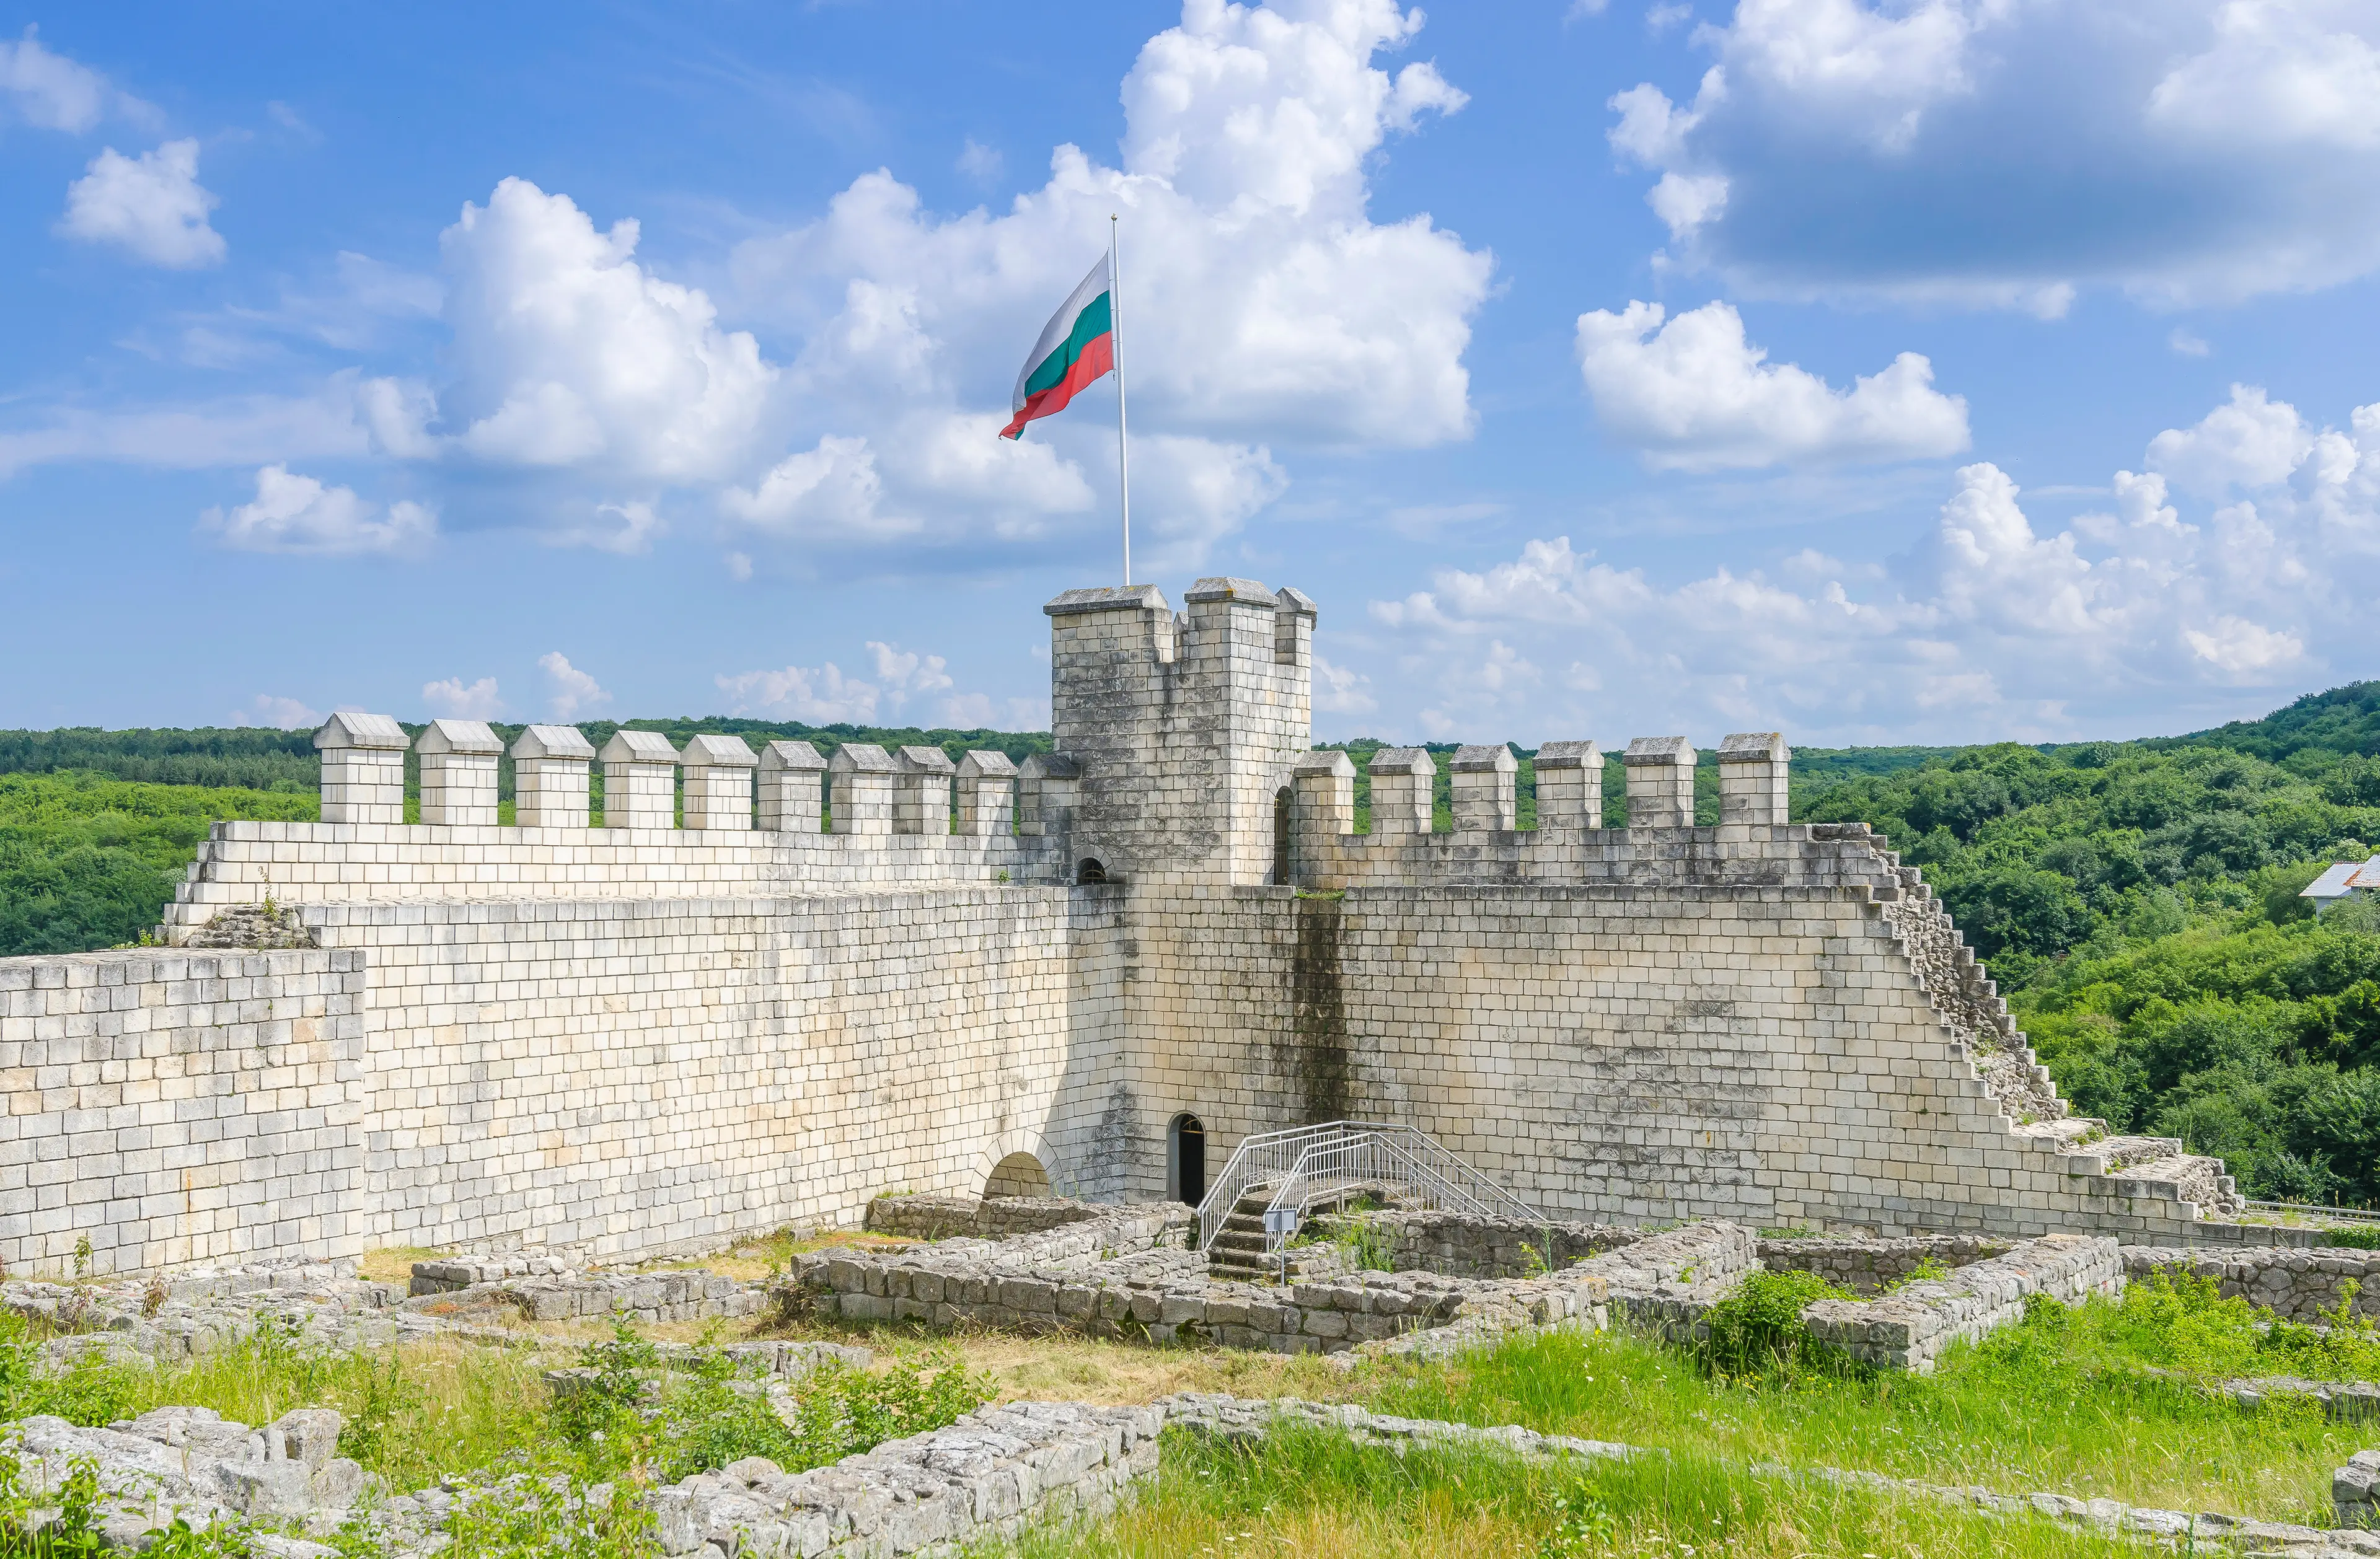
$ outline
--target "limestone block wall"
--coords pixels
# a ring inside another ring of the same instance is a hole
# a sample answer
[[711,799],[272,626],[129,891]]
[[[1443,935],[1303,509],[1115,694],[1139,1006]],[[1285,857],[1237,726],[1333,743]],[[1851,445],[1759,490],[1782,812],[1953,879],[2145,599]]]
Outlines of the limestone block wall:
[[349,950],[198,953],[145,950],[0,961],[0,1082],[7,1106],[0,1123],[0,1263],[18,1275],[70,1273],[79,1241],[88,1239],[92,1273],[299,1252],[346,1253],[362,1249],[366,1229],[361,1145],[370,1094],[364,1050],[367,998],[363,955]]
[[166,936],[177,943],[224,908],[263,902],[316,904],[752,897],[893,885],[1056,878],[1063,864],[1063,840],[1006,835],[847,834],[650,828],[521,828],[233,821],[215,823],[165,914]]
[[440,1246],[516,1242],[574,1247],[594,1257],[649,1251],[804,1220],[857,1223],[870,1197],[891,1190],[979,1194],[992,1166],[1010,1153],[1029,1152],[1053,1170],[1087,1154],[1083,1118],[1099,1101],[1102,1035],[1075,1033],[1069,896],[1060,889],[984,886],[762,900],[667,899],[314,906],[305,915],[326,945],[366,949],[366,1035],[372,1094],[364,1147],[364,1190],[375,1241]]
[[1707,881],[1619,861],[1645,881],[1352,888],[1337,897],[1237,888],[1137,900],[1114,937],[1135,950],[1124,968],[1138,1140],[1126,1178],[1138,1195],[1161,1195],[1161,1130],[1177,1110],[1199,1117],[1215,1166],[1243,1134],[1302,1121],[1350,1118],[1411,1122],[1557,1218],[1626,1223],[1724,1217],[1757,1227],[1805,1224],[1900,1234],[1949,1229],[2024,1238],[2077,1227],[2143,1242],[2197,1243],[2194,1205],[2135,1189],[2050,1139],[2022,1135],[1979,1076],[1971,1044],[1948,1029],[1871,892],[1815,872],[1794,883],[1791,852],[1770,859],[1772,882]]
[[1116,1056],[1102,959],[1074,956],[1089,898],[1056,888],[985,883],[768,899],[672,897],[305,904],[297,911],[320,949],[250,954],[163,951],[0,961],[0,1262],[60,1273],[86,1237],[96,1273],[265,1254],[337,1257],[379,1245],[565,1248],[593,1258],[651,1251],[797,1222],[857,1223],[870,1197],[892,1190],[979,1196],[994,1163],[1030,1153],[1069,1190],[1072,1167],[1094,1163]]

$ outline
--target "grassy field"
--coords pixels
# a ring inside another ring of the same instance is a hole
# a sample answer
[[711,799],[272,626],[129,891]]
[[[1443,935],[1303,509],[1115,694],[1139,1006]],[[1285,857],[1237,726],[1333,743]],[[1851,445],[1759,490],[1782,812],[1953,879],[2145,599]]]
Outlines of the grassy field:
[[1354,1446],[1342,1438],[1309,1430],[1277,1432],[1251,1450],[1169,1434],[1157,1487],[1134,1508],[1106,1522],[1036,1533],[1018,1543],[978,1551],[1030,1559],[1073,1556],[1296,1555],[1328,1559],[1553,1559],[1606,1554],[1798,1559],[1820,1555],[1864,1559],[1991,1554],[2018,1559],[2067,1559],[2141,1553],[2137,1542],[2070,1531],[2040,1518],[2010,1518],[1807,1479],[1749,1477],[1738,1467],[1691,1455],[1644,1458],[1629,1463],[1528,1462],[1492,1453],[1394,1452]]
[[[1169,1434],[1160,1478],[1135,1507],[1100,1523],[1037,1531],[980,1552],[1032,1559],[1075,1554],[1699,1555],[2077,1555],[2139,1552],[2132,1543],[1813,1475],[1835,1468],[2020,1495],[2045,1491],[2174,1509],[2324,1524],[2330,1471],[2370,1440],[2368,1426],[2333,1426],[2302,1399],[2241,1408],[2202,1386],[2240,1373],[2380,1375],[2380,1347],[2369,1326],[2260,1327],[2256,1312],[2200,1285],[2149,1283],[2073,1311],[2048,1305],[1980,1345],[1954,1348],[1933,1377],[1876,1376],[1818,1360],[1730,1377],[1696,1352],[1639,1336],[1561,1331],[1524,1335],[1448,1362],[1375,1361],[1348,1372],[1317,1358],[985,1333],[928,1336],[910,1328],[674,1324],[638,1335],[584,1323],[516,1326],[516,1347],[434,1340],[359,1355],[311,1356],[270,1333],[198,1361],[169,1367],[91,1362],[59,1378],[30,1371],[25,1323],[0,1322],[0,1418],[51,1411],[94,1425],[171,1403],[204,1406],[255,1425],[301,1405],[337,1407],[350,1420],[341,1447],[398,1491],[535,1468],[574,1489],[602,1480],[638,1488],[758,1453],[795,1469],[950,1420],[983,1400],[1145,1402],[1182,1390],[1356,1402],[1386,1413],[1536,1429],[1633,1445],[1648,1453],[1628,1463],[1535,1462],[1457,1448],[1400,1456],[1306,1429],[1282,1431],[1254,1450]],[[650,1366],[650,1338],[718,1342],[758,1334],[864,1342],[879,1351],[872,1373],[828,1372],[802,1389],[804,1421],[788,1427],[699,1360],[673,1368],[655,1419],[628,1416],[630,1366]],[[455,1559],[557,1552],[565,1514],[535,1501],[492,1511]],[[574,1408],[554,1402],[542,1372],[570,1363],[592,1364],[614,1384]],[[625,1505],[588,1554],[648,1559],[654,1552],[641,1517]],[[777,1264],[782,1240],[725,1258],[741,1265]],[[419,1252],[377,1252],[370,1264],[394,1269]]]

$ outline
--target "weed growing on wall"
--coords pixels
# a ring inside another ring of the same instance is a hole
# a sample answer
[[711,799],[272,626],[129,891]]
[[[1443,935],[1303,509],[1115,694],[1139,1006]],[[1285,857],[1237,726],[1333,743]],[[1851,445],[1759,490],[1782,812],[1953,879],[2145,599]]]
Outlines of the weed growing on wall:
[[1847,1367],[1840,1355],[1818,1343],[1799,1318],[1802,1309],[1819,1299],[1856,1299],[1853,1293],[1812,1272],[1755,1272],[1709,1311],[1706,1335],[1697,1349],[1704,1367],[1719,1377],[1779,1376],[1789,1380],[1815,1369],[1838,1373]]
[[[655,1519],[641,1497],[648,1486],[634,1478],[590,1483],[579,1467],[548,1458],[479,1490],[461,1502],[449,1523],[451,1544],[443,1551],[443,1559],[657,1559],[662,1553]],[[377,1550],[350,1531],[346,1547],[354,1559],[377,1559]]]
[[1886,1286],[1884,1292],[1893,1292],[1915,1283],[1948,1280],[1952,1275],[1952,1269],[1936,1257],[1928,1256],[1918,1263],[1898,1280]]
[[880,1375],[832,1364],[818,1369],[771,1400],[772,1381],[739,1372],[738,1361],[715,1346],[701,1346],[663,1372],[662,1355],[624,1323],[616,1323],[613,1338],[582,1349],[579,1383],[556,1396],[552,1421],[559,1437],[596,1470],[645,1469],[659,1482],[671,1482],[750,1456],[765,1456],[789,1473],[822,1466],[891,1440],[944,1427],[991,1399],[992,1384],[941,1356],[899,1362]]

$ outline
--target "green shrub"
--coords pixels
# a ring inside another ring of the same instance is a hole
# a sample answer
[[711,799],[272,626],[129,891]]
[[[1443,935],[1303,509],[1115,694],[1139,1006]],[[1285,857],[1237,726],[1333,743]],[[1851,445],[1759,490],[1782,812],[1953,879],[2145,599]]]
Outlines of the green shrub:
[[[589,1482],[581,1468],[564,1462],[523,1458],[500,1479],[478,1488],[457,1506],[448,1524],[452,1541],[442,1559],[659,1559],[662,1553],[654,1517],[641,1497],[645,1485],[625,1479],[604,1483]],[[342,1532],[347,1551],[361,1559],[377,1554],[353,1526]]]
[[1711,1310],[1706,1318],[1707,1335],[1697,1349],[1703,1366],[1716,1375],[1737,1377],[1779,1374],[1788,1378],[1815,1368],[1839,1368],[1840,1356],[1819,1345],[1800,1319],[1802,1309],[1822,1299],[1853,1299],[1856,1295],[1815,1274],[1797,1271],[1754,1273]]
[[2380,1224],[2354,1227],[2333,1227],[2324,1231],[2323,1243],[2330,1247],[2369,1250],[2380,1250]]

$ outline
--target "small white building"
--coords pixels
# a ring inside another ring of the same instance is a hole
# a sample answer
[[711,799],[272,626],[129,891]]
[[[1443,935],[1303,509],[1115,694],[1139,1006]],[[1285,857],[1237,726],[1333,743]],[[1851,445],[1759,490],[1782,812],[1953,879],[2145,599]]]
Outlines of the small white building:
[[2313,900],[2317,915],[2333,904],[2347,899],[2380,890],[2380,855],[2362,864],[2350,863],[2333,864],[2301,891],[2301,896]]

